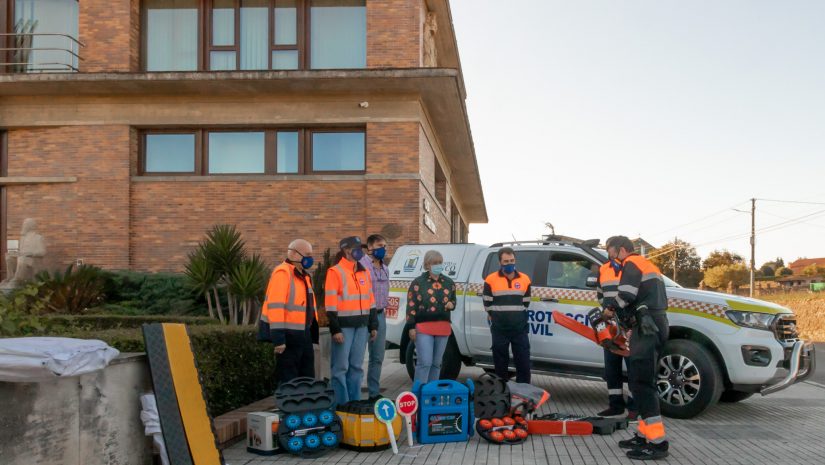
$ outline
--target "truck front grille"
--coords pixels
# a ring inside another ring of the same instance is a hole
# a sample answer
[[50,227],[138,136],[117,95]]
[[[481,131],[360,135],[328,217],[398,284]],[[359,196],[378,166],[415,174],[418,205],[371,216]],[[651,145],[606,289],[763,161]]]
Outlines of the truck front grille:
[[799,337],[796,323],[798,323],[795,316],[791,314],[784,314],[778,316],[773,324],[774,334],[779,341],[786,342],[795,342]]

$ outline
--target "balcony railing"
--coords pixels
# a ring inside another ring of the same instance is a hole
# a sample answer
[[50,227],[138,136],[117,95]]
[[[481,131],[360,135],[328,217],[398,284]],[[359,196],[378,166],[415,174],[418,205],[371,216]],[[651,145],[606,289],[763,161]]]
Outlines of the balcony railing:
[[71,72],[78,72],[79,62],[83,60],[80,54],[80,49],[86,45],[70,35],[57,33],[0,33],[0,44],[11,45],[0,47],[0,72],[5,73]]

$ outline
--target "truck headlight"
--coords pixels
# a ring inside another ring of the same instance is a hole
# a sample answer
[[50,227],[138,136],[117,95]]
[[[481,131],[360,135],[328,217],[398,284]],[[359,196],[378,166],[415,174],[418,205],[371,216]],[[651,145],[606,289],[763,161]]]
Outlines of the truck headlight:
[[725,313],[731,321],[740,326],[745,327],[762,330],[771,330],[771,325],[777,315],[757,312],[739,311],[730,310]]

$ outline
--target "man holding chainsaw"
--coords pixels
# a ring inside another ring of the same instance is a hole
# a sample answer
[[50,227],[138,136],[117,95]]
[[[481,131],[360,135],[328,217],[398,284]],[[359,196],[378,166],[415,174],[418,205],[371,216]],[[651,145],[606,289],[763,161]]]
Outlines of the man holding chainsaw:
[[[637,405],[639,416],[638,431],[633,438],[619,442],[620,448],[629,449],[627,456],[632,459],[645,460],[655,460],[667,457],[669,445],[660,413],[656,377],[656,368],[660,352],[668,338],[667,299],[663,278],[658,268],[648,260],[634,253],[634,246],[626,236],[615,236],[608,239],[607,246],[610,270],[600,281],[603,291],[603,305],[605,318],[615,317],[623,328],[630,329],[630,353],[627,359],[630,390]],[[605,287],[609,283],[617,285],[615,291],[608,292]]]
[[[638,420],[638,413],[632,395],[625,400],[623,388],[624,383],[623,376],[623,366],[626,356],[622,353],[609,347],[604,347],[604,370],[603,377],[608,387],[608,408],[598,413],[597,416],[612,418],[626,417],[629,421],[634,422]],[[598,302],[604,308],[604,296],[613,297],[618,295],[618,281],[613,266],[613,262],[609,260],[600,267],[598,282],[596,289]],[[598,312],[600,317],[604,324],[611,324],[615,326],[615,317],[606,318],[602,312]],[[596,322],[591,322],[592,327],[597,327]],[[622,352],[627,352],[623,346]]]

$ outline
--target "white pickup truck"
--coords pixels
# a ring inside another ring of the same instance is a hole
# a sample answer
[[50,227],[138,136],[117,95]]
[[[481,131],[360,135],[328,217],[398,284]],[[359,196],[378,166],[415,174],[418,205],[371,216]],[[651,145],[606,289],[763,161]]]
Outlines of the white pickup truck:
[[[411,378],[414,370],[414,344],[409,342],[405,319],[406,294],[411,281],[423,273],[423,256],[430,249],[438,250],[444,257],[445,273],[457,283],[457,305],[452,316],[452,334],[442,363],[442,378],[456,379],[463,363],[489,369],[493,368],[490,330],[481,299],[484,277],[499,268],[496,251],[503,246],[514,247],[517,258],[517,269],[528,274],[532,281],[532,300],[528,311],[533,372],[601,379],[603,364],[603,350],[586,339],[553,323],[552,311],[557,310],[585,323],[587,311],[598,305],[592,277],[607,258],[605,251],[597,248],[598,240],[583,242],[523,242],[492,245],[460,244],[405,245],[397,249],[389,266],[391,283],[390,302],[387,310],[387,342],[400,346],[402,363],[406,363]],[[770,394],[809,377],[815,370],[814,344],[798,339],[795,316],[791,310],[768,302],[719,293],[687,289],[666,278],[669,307],[670,337],[659,362],[658,385],[663,414],[686,419],[697,415],[718,401],[733,402],[744,400],[755,393]]]

